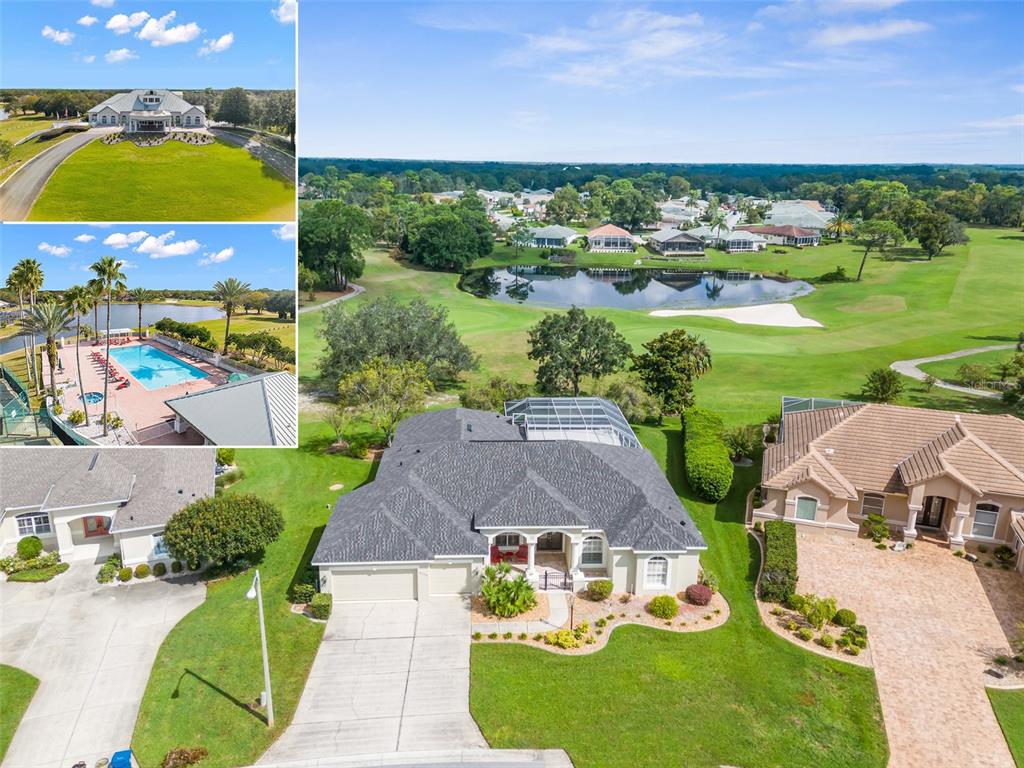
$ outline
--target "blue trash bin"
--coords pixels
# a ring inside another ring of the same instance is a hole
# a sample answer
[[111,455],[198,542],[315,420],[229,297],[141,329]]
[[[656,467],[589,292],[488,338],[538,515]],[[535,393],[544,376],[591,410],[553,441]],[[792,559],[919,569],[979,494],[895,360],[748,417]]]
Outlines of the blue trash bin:
[[114,753],[110,760],[109,768],[135,768],[135,764],[133,760],[131,749],[126,749]]

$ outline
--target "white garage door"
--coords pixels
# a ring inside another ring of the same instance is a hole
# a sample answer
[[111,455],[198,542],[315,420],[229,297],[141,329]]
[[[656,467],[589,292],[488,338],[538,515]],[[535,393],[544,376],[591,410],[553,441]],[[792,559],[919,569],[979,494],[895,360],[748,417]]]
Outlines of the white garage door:
[[332,593],[335,602],[416,599],[416,569],[404,569],[402,570],[336,570],[332,572]]
[[466,594],[473,591],[472,568],[470,564],[440,564],[438,565],[430,565],[428,569],[430,595],[436,595]]

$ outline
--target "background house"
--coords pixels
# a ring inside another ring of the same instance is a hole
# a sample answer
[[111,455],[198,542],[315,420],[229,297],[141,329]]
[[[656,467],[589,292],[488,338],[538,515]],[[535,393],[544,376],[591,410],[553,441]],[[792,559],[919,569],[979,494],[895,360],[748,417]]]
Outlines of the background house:
[[657,231],[648,236],[647,242],[649,246],[659,254],[667,256],[700,256],[704,254],[704,241],[690,232],[686,232],[673,228],[665,228]]
[[162,132],[174,128],[206,128],[207,120],[204,107],[191,104],[184,99],[182,92],[159,89],[140,90],[113,95],[87,111],[89,126],[120,126],[129,132]]
[[742,225],[739,229],[760,235],[766,239],[769,244],[795,247],[816,246],[820,244],[821,236],[820,232],[791,225]]
[[626,230],[612,224],[606,224],[589,231],[586,235],[588,250],[592,252],[626,252],[635,250],[635,242],[633,236]]
[[562,248],[566,247],[575,240],[580,237],[579,233],[571,228],[559,225],[550,225],[542,227],[531,229],[531,234],[533,238],[532,247],[545,248],[543,247],[556,248]]

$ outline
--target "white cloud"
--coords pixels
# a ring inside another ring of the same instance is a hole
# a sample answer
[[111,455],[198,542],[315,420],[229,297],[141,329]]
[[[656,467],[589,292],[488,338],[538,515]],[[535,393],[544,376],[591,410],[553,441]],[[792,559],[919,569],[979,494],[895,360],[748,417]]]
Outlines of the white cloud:
[[906,19],[902,20],[889,20],[866,24],[849,24],[830,26],[824,28],[813,35],[811,41],[813,45],[824,47],[835,47],[864,42],[874,42],[907,35],[923,33],[931,29],[931,25],[920,21]]
[[999,118],[971,122],[967,123],[968,127],[983,129],[997,129],[995,130],[1018,128],[1024,128],[1024,113],[1020,113]]
[[82,59],[84,63],[89,64],[93,63],[95,61],[96,57],[95,55],[87,55],[82,58]]
[[884,11],[904,3],[907,0],[818,0],[817,7],[819,11],[826,14],[867,11]]
[[52,245],[46,242],[41,242],[38,246],[38,250],[59,257],[64,257],[70,254],[72,249],[69,247],[61,245]]
[[137,59],[140,57],[128,48],[123,48],[109,51],[104,57],[106,62],[111,64],[120,63],[131,60]]
[[115,0],[91,0],[91,4],[98,7],[109,8],[114,5]]
[[234,247],[228,247],[216,252],[212,252],[204,254],[204,258],[200,259],[197,263],[201,266],[208,266],[225,262],[229,260],[234,254]]
[[1019,84],[1015,84],[1010,86],[1011,90],[1016,93],[1024,94],[1024,83]]
[[282,224],[280,227],[273,229],[273,234],[279,239],[285,241],[294,241],[297,237],[297,223],[292,222]]
[[215,53],[220,53],[227,50],[233,44],[234,38],[233,33],[229,32],[216,39],[210,39],[204,40],[204,44],[199,50],[198,55],[203,56]]
[[94,235],[86,234],[81,234],[74,238],[75,241],[81,243],[87,243],[91,242],[96,239]]
[[200,249],[200,243],[194,239],[178,241],[171,241],[176,232],[172,230],[158,236],[148,235],[135,250],[135,252],[146,254],[152,259],[158,259],[191,254]]
[[116,249],[125,248],[138,242],[149,236],[147,231],[136,231],[129,233],[114,233],[108,236],[104,239],[103,244]]
[[191,22],[170,27],[167,26],[176,18],[176,11],[171,11],[158,19],[151,17],[137,34],[138,39],[149,41],[153,47],[167,46],[189,42],[198,37],[202,30],[195,22]]
[[86,15],[78,19],[77,24],[84,26],[89,27],[97,23],[99,20],[96,16]]
[[279,0],[279,4],[277,8],[271,10],[272,15],[282,24],[295,23],[297,16],[297,0]]
[[106,29],[113,31],[116,35],[123,35],[128,33],[133,29],[150,19],[150,15],[145,10],[128,15],[124,14],[116,14],[109,19],[105,25]]
[[68,30],[58,30],[47,25],[42,28],[41,33],[43,37],[61,45],[70,45],[75,37],[74,33]]
[[121,269],[129,270],[138,268],[138,263],[126,260],[119,260],[117,263]]

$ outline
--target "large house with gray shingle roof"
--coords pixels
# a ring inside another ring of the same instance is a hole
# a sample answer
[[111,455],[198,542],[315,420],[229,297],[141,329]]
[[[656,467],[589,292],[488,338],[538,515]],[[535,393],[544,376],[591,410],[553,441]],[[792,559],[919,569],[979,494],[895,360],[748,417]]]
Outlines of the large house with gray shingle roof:
[[75,449],[18,447],[0,450],[0,543],[6,554],[23,537],[35,535],[41,539],[47,551],[58,551],[63,561],[87,560],[97,562],[117,552],[125,566],[171,560],[162,540],[163,528],[172,515],[192,502],[214,494],[215,449],[194,447],[134,449],[80,447]]
[[311,562],[319,571],[319,589],[333,594],[335,601],[426,599],[433,595],[465,594],[477,591],[481,568],[504,559],[540,586],[579,587],[593,579],[612,579],[616,591],[640,594],[677,593],[697,581],[704,539],[651,454],[642,448],[615,404],[595,398],[530,398],[507,405],[505,414],[459,408],[420,414],[400,424],[392,446],[384,452],[375,481],[339,498]]
[[128,132],[164,132],[174,128],[206,128],[207,119],[204,107],[191,104],[184,99],[182,92],[159,89],[138,89],[110,97],[87,111],[89,124],[93,127],[119,126]]
[[962,548],[966,542],[990,545],[1004,543],[1018,551],[1018,564],[1024,571],[1024,421],[1010,415],[983,415],[878,404],[852,404],[784,414],[779,441],[765,452],[762,479],[763,506],[752,511],[755,519],[784,519],[806,527],[855,533],[870,513],[883,514],[891,528],[901,531],[904,539],[913,540],[920,530],[946,539],[953,548]]

